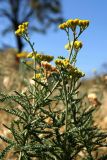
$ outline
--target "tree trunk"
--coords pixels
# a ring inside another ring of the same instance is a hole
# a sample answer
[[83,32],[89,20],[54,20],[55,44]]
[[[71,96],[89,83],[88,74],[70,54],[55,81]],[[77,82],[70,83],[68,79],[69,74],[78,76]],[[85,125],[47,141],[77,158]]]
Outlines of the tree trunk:
[[21,52],[23,48],[23,43],[21,37],[17,36],[16,38],[18,50],[18,52]]

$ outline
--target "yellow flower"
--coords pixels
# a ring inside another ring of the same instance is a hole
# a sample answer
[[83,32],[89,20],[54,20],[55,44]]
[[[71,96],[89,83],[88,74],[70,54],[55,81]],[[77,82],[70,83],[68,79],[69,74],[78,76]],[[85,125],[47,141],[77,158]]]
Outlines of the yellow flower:
[[74,76],[78,78],[84,77],[85,76],[84,72],[82,72],[77,68],[75,68]]
[[62,66],[63,64],[63,63],[61,59],[57,59],[56,58],[55,63],[57,66]]
[[70,19],[66,21],[66,23],[67,27],[71,27],[71,26],[73,23],[73,19]]
[[69,59],[56,59],[55,62],[56,66],[60,67],[61,68],[66,69],[67,73],[68,71],[70,76],[69,77],[73,76],[79,78],[83,77],[85,74],[79,70],[79,69],[75,67],[71,64],[70,63]]
[[66,29],[67,27],[66,23],[65,22],[59,25],[60,30],[61,29]]
[[74,31],[75,31],[77,26],[79,26],[82,30],[83,28],[83,30],[87,28],[89,24],[89,21],[87,20],[81,20],[77,18],[75,19],[70,19],[63,23],[59,25],[59,28],[65,30],[67,28],[71,28],[73,32]]
[[26,58],[27,57],[27,53],[26,52],[23,52],[16,54],[16,57],[21,58]]
[[77,41],[74,42],[74,49],[78,50],[82,48],[83,45],[82,42],[77,40]]
[[33,78],[40,79],[42,75],[40,74],[42,73],[38,73],[34,75],[36,76]]
[[24,28],[27,28],[29,23],[30,22],[24,22],[23,25]]
[[75,19],[73,20],[75,25],[78,25],[79,23],[79,19]]
[[65,49],[70,50],[71,50],[73,43],[74,42],[70,42],[70,45],[68,42],[65,46]]
[[89,25],[89,21],[87,20],[79,20],[79,25],[82,29],[86,29]]
[[[83,45],[82,42],[77,40],[77,41],[74,42],[74,49],[78,49],[77,50],[81,49]],[[70,41],[70,45],[68,42],[65,46],[65,49],[70,50],[71,50],[71,49],[73,45],[73,40],[71,43]]]
[[15,33],[17,36],[22,36],[22,35],[27,33],[28,25],[30,23],[27,22],[25,22],[19,25],[17,31],[16,29]]
[[70,29],[75,30],[77,25],[78,25],[79,21],[79,19],[76,19],[72,20],[74,19],[70,19],[66,21],[66,23],[67,27],[72,28]]
[[64,67],[68,67],[70,63],[69,59],[64,59],[63,61],[63,65]]
[[15,31],[15,34],[19,36],[21,36],[21,33],[19,29]]
[[55,57],[48,55],[42,55],[42,59],[40,59],[44,61],[51,62],[54,58]]
[[63,68],[67,68],[70,64],[70,63],[69,59],[56,59],[55,62],[56,65]]
[[[35,58],[40,61],[45,61],[50,62],[55,58],[52,56],[43,54],[37,53],[35,56]],[[34,58],[34,55],[33,57],[31,58]]]

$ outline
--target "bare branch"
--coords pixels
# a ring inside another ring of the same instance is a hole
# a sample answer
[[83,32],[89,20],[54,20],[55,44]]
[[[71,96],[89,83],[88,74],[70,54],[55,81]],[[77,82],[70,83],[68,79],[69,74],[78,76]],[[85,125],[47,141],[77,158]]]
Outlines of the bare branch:
[[33,14],[34,13],[33,10],[30,10],[27,15],[23,18],[23,22],[25,21],[29,21],[28,20]]
[[0,9],[0,16],[4,16],[8,18],[12,23],[13,21],[13,17],[4,9]]

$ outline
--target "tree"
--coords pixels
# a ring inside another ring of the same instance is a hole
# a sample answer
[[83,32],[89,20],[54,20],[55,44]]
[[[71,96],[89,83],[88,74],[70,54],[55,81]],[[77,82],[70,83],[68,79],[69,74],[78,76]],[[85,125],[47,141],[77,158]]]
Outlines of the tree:
[[[30,30],[42,33],[45,33],[47,28],[49,28],[51,24],[56,24],[62,21],[61,8],[62,8],[61,5],[60,0],[9,0],[3,1],[5,0],[0,0],[0,16],[7,19],[6,20],[7,22],[9,21],[4,28],[2,34],[3,35],[10,32],[17,30],[18,25],[21,23],[25,21],[34,21],[35,23],[29,28]],[[23,49],[24,44],[21,38],[17,36],[16,41],[19,52]]]

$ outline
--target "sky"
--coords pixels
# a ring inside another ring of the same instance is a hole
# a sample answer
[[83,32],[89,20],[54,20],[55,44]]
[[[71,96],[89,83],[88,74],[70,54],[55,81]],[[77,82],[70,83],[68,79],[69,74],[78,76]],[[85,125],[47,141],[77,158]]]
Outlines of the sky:
[[[86,76],[86,77],[90,77],[93,73],[92,72],[93,68],[97,70],[97,72],[101,72],[103,63],[107,63],[107,49],[106,51],[107,43],[107,0],[61,0],[62,2],[63,15],[66,20],[71,18],[73,19],[77,18],[82,19],[87,19],[91,22],[89,26],[80,37],[79,40],[83,41],[83,47],[78,54],[77,66],[83,71],[85,72]],[[61,55],[62,56],[66,56],[67,52],[64,48],[64,46],[67,42],[67,37],[65,32],[59,29],[56,33],[52,27],[47,33],[46,35],[35,34],[31,33],[31,38],[32,42],[35,42],[35,47],[37,51],[42,51],[45,53],[53,55],[56,57]],[[30,50],[27,45],[24,50],[30,51]],[[10,37],[11,41],[12,37]]]

